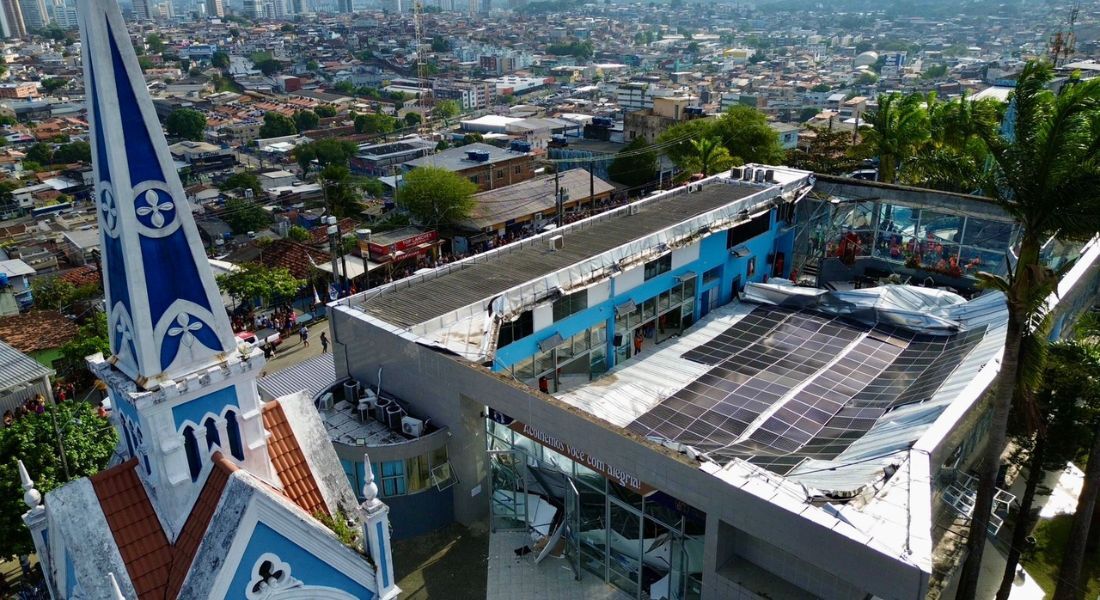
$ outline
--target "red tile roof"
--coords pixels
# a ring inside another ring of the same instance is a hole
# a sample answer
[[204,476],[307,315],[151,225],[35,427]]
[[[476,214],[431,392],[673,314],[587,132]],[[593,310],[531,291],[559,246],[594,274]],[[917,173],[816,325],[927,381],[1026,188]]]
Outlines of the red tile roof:
[[[313,271],[314,263],[321,264],[330,259],[328,254],[293,241],[286,239],[277,239],[262,250],[259,261],[267,267],[276,268],[282,267],[288,269],[293,276],[300,279],[307,279]],[[312,263],[310,257],[314,258]]]
[[283,485],[283,492],[289,499],[313,516],[319,512],[330,514],[326,504],[299,444],[291,429],[283,408],[276,400],[266,403],[262,411],[263,425],[272,434],[268,441],[268,450],[270,458]]
[[147,598],[164,598],[173,554],[172,549],[143,486],[136,472],[137,459],[130,459],[122,464],[94,475],[90,479],[138,597],[143,600]]
[[79,327],[59,312],[54,310],[36,310],[25,313],[0,318],[0,339],[22,352],[28,354],[44,350],[59,348],[76,337],[79,331]]
[[166,598],[175,598],[182,587],[192,562],[215,511],[230,476],[238,467],[217,451],[212,458],[214,466],[193,506],[190,514],[174,544],[174,556],[169,576]]
[[58,278],[79,287],[90,285],[101,286],[101,277],[98,269],[95,264],[90,264],[74,268],[61,273]]
[[127,572],[140,600],[175,598],[179,592],[231,474],[238,468],[219,453],[212,455],[214,465],[174,546],[169,542],[136,471],[138,459],[131,459],[117,466],[94,475],[90,479],[120,553],[126,565]]

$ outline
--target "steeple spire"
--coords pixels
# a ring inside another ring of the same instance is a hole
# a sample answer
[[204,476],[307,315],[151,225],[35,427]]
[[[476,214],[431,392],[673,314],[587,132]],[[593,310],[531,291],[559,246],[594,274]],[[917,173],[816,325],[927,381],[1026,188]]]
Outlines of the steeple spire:
[[83,0],[79,3],[85,76],[95,178],[111,349],[114,364],[142,387],[153,390],[169,378],[197,371],[223,359],[235,346],[233,335],[181,184],[173,163],[117,3],[111,0]]

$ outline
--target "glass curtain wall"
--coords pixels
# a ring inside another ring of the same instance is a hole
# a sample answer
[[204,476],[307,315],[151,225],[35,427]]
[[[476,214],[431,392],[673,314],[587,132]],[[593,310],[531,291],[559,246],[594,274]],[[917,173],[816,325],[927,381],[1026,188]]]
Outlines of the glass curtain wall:
[[674,336],[679,335],[694,322],[694,305],[697,277],[691,276],[678,281],[668,290],[634,305],[634,310],[623,312],[616,310],[615,331],[620,343],[615,346],[616,364],[626,361],[635,355],[635,339],[640,332],[643,342],[660,343]]
[[[564,513],[561,518],[566,524],[566,556],[579,576],[595,576],[637,599],[666,597],[676,600],[696,600],[701,597],[701,580],[705,518],[699,511],[659,491],[644,496],[607,479],[603,475],[492,420],[487,420],[487,441],[492,463],[494,485],[513,485],[516,463],[503,464],[496,458],[511,452],[522,454],[529,475],[527,493],[539,495]],[[564,486],[552,483],[555,477],[563,480]]]

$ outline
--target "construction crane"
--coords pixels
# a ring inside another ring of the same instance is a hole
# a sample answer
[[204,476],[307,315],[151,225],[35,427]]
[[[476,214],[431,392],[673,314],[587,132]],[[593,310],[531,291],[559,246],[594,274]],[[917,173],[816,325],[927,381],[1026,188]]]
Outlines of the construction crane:
[[1080,7],[1079,2],[1075,1],[1071,9],[1066,31],[1059,30],[1050,38],[1050,48],[1049,52],[1052,65],[1056,68],[1062,65],[1068,58],[1074,54],[1076,42],[1075,25],[1077,19],[1079,15]]
[[426,62],[422,47],[422,26],[421,22],[422,10],[422,0],[413,0],[413,17],[414,23],[417,67],[416,74],[418,85],[418,105],[421,115],[420,125],[418,133],[430,133],[430,113],[426,88],[428,75]]

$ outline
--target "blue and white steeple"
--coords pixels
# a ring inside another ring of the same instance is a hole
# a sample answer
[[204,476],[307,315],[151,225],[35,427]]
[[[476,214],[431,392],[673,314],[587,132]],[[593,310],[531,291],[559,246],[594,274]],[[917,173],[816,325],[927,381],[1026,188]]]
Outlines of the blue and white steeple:
[[220,450],[242,469],[278,486],[278,479],[269,456],[256,380],[265,363],[261,351],[247,347],[238,349],[230,324],[126,28],[116,0],[80,0],[79,13],[89,121],[111,351],[111,358],[90,358],[88,367],[106,382],[113,405],[112,417],[127,455],[139,460],[141,477],[167,530],[174,536],[181,528]]
[[117,4],[90,0],[79,2],[88,111],[101,236],[101,250],[113,363],[145,389],[154,389],[162,382],[221,360],[236,348],[233,333],[223,306],[192,215]]

